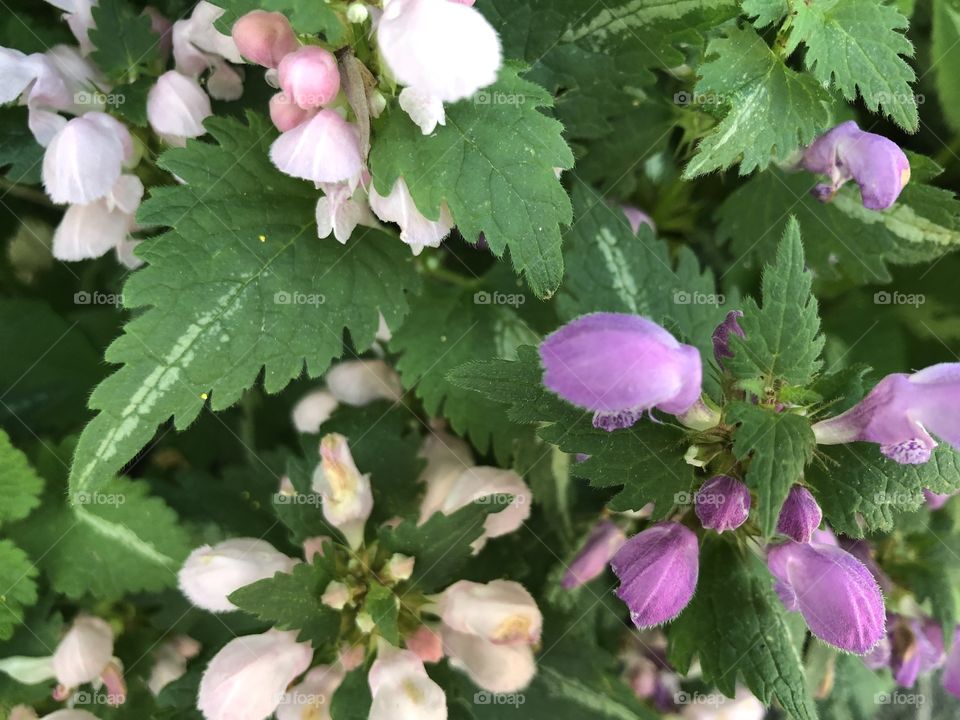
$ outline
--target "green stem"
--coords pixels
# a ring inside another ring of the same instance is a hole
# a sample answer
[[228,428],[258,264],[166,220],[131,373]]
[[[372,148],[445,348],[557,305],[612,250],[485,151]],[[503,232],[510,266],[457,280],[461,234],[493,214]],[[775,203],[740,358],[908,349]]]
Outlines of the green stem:
[[51,208],[57,207],[43,191],[27,186],[17,184],[6,178],[0,178],[0,189],[2,189],[2,195],[10,195],[40,205]]

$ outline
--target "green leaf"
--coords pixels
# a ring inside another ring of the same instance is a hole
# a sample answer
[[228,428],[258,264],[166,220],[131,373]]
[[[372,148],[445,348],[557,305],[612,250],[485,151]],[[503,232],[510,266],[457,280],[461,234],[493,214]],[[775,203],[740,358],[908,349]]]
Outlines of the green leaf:
[[822,364],[819,358],[826,339],[821,335],[817,301],[811,293],[812,275],[805,269],[803,246],[797,221],[793,217],[788,223],[774,263],[765,268],[762,285],[763,306],[762,310],[752,298],[743,303],[744,316],[738,321],[747,337],[731,336],[731,346],[734,356],[725,360],[725,367],[738,379],[762,378],[769,387],[779,380],[794,385],[808,385]]
[[331,701],[330,714],[332,720],[367,720],[372,702],[371,694],[367,677],[367,669],[361,666],[349,672],[334,693]]
[[960,0],[933,0],[932,23],[932,43],[931,56],[937,60],[931,67],[934,72],[940,108],[946,120],[955,132],[960,131],[960,77],[951,70],[960,64]]
[[691,178],[717,170],[723,170],[740,161],[740,175],[747,175],[755,169],[765,169],[772,161],[783,161],[799,147],[807,145],[830,124],[829,95],[813,78],[796,72],[785,65],[753,29],[730,27],[725,37],[712,40],[707,49],[708,60],[700,69],[701,77],[694,90],[700,95],[714,98],[729,109],[718,125],[700,141],[696,154],[684,171],[684,177]]
[[882,111],[908,132],[916,132],[919,123],[916,98],[911,87],[916,75],[903,58],[913,56],[913,45],[903,32],[910,24],[895,6],[874,0],[820,0],[794,3],[795,13],[786,52],[791,53],[802,41],[806,46],[805,65],[823,85],[835,85],[848,101],[855,101],[858,89],[867,107],[874,112]]
[[0,497],[4,498],[0,510],[0,525],[6,522],[19,520],[27,516],[39,503],[39,496],[43,489],[43,482],[31,466],[24,454],[13,446],[7,433],[0,428]]
[[446,107],[446,125],[425,137],[406,114],[395,108],[376,124],[375,142],[370,155],[370,166],[377,191],[386,196],[402,175],[418,208],[428,217],[437,218],[445,201],[461,233],[470,240],[483,232],[492,251],[500,258],[508,247],[516,271],[524,274],[535,295],[548,298],[559,286],[563,271],[560,226],[571,224],[571,204],[553,168],[572,168],[573,156],[561,136],[562,125],[537,110],[552,105],[551,95],[535,84],[520,79],[517,65],[504,66],[496,83],[471,98]]
[[511,456],[519,428],[505,419],[504,407],[483,399],[448,382],[446,376],[449,371],[471,360],[495,356],[514,358],[517,345],[539,342],[538,336],[521,318],[514,308],[527,299],[521,288],[512,295],[471,288],[466,289],[436,281],[427,280],[422,295],[412,301],[410,317],[393,336],[390,349],[402,352],[396,364],[405,387],[414,389],[429,414],[448,418],[454,431],[469,438],[482,453],[492,446],[497,457],[505,462]]
[[37,590],[35,581],[38,571],[27,555],[11,541],[0,538],[0,586],[3,590],[0,594],[0,640],[7,640],[11,638],[15,627],[23,621],[24,608],[37,603]]
[[29,129],[27,122],[27,109],[20,107],[5,107],[0,110],[0,168],[5,168],[4,177],[12,183],[25,184],[38,184],[41,179],[41,171],[44,148],[37,143]]
[[741,5],[744,12],[747,16],[753,18],[753,23],[758,27],[764,27],[778,21],[784,17],[789,10],[788,0],[741,0]]
[[874,720],[878,710],[878,695],[887,694],[894,686],[888,671],[880,675],[866,667],[861,658],[849,654],[837,653],[834,660],[832,689],[827,697],[817,704],[822,720]]
[[829,525],[838,532],[854,537],[862,537],[870,531],[889,531],[893,529],[896,514],[916,510],[924,503],[923,489],[945,494],[960,490],[960,454],[944,444],[939,446],[928,463],[917,465],[901,465],[882,456],[877,446],[869,443],[851,443],[837,446],[822,446],[817,449],[822,461],[815,463],[807,470],[806,480],[812,487]]
[[285,176],[270,164],[267,151],[275,134],[262,118],[251,114],[246,125],[230,117],[209,119],[208,128],[217,143],[193,142],[165,154],[159,163],[186,184],[155,189],[139,211],[141,224],[171,226],[170,232],[144,243],[139,252],[150,265],[130,277],[123,294],[128,307],[148,308],[126,325],[124,334],[107,350],[106,361],[124,365],[95,389],[89,405],[100,412],[81,434],[71,476],[71,494],[93,491],[117,472],[152,438],[157,427],[173,415],[175,428],[183,429],[198,416],[208,398],[214,411],[231,406],[262,372],[266,392],[277,392],[303,371],[305,362],[310,376],[319,376],[343,350],[343,331],[348,328],[354,347],[361,353],[373,344],[380,311],[391,326],[398,326],[407,309],[406,292],[419,286],[407,248],[401,241],[376,231],[366,232],[344,245],[315,238],[314,207],[318,196],[309,184]]
[[127,0],[101,0],[92,9],[94,25],[89,32],[89,38],[95,48],[90,57],[106,76],[115,80],[136,79],[139,71],[159,58],[160,36],[151,29],[150,17],[139,13]]
[[400,600],[392,590],[374,581],[369,586],[364,602],[363,610],[371,616],[375,623],[377,629],[377,633],[394,646],[400,646],[399,624]]
[[816,443],[809,418],[787,412],[781,412],[744,402],[735,402],[727,412],[727,421],[739,424],[734,435],[733,451],[738,460],[743,461],[752,455],[745,479],[746,483],[758,492],[759,508],[752,509],[764,534],[769,538],[775,532],[780,510],[792,485],[800,481],[806,464],[812,459]]
[[672,625],[669,634],[669,659],[683,675],[688,671],[694,655],[698,654],[704,678],[731,698],[735,693],[738,675],[762,702],[769,705],[775,697],[791,717],[797,720],[816,720],[817,715],[783,605],[772,589],[772,578],[758,559],[744,555],[733,545],[722,538],[707,534],[700,555],[700,572],[697,591],[690,603]]
[[316,554],[311,564],[299,563],[288,573],[277,573],[271,578],[263,579],[233,592],[228,599],[242,610],[249,613],[281,630],[299,630],[298,640],[311,643],[315,649],[335,651],[340,628],[340,613],[321,603],[320,598],[335,576],[329,560]]

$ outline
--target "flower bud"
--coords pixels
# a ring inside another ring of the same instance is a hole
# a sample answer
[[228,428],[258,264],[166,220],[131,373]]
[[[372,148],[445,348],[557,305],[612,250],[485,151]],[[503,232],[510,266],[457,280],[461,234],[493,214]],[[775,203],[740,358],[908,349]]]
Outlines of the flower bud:
[[368,19],[369,15],[366,5],[362,2],[353,2],[347,7],[346,16],[349,22],[353,24],[358,24],[362,23]]
[[616,595],[629,607],[632,622],[641,629],[664,623],[676,617],[690,601],[696,588],[699,568],[699,552],[697,536],[689,529],[677,523],[665,522],[653,526],[629,539],[612,559],[611,566],[621,583]]
[[179,586],[186,597],[196,606],[212,612],[228,612],[238,608],[227,598],[234,591],[280,572],[289,572],[296,563],[294,559],[279,552],[267,541],[251,538],[234,538],[213,546],[205,545],[193,550],[178,573]]
[[743,312],[738,310],[728,312],[724,320],[714,331],[712,338],[715,358],[722,367],[724,359],[733,357],[734,354],[730,348],[730,336],[734,335],[745,338],[745,334],[738,322],[739,318],[743,317]]
[[439,597],[437,610],[446,626],[458,632],[477,635],[495,644],[508,645],[521,643],[533,644],[539,641],[542,625],[542,616],[533,598],[523,586],[513,581],[497,580],[484,584],[461,580],[448,587]]
[[105,113],[91,112],[67,122],[52,139],[44,154],[42,168],[43,184],[53,203],[63,203],[87,204],[107,196],[120,178],[124,161],[132,152],[132,141],[127,127]]
[[76,617],[71,627],[56,647],[52,660],[54,673],[59,684],[66,689],[72,689],[82,684],[98,680],[112,660],[114,636],[109,624],[100,618],[83,615]]
[[814,141],[804,152],[802,164],[808,171],[829,176],[832,183],[815,187],[815,194],[822,200],[829,199],[848,180],[853,179],[860,188],[863,206],[873,210],[882,210],[892,206],[910,178],[910,166],[907,157],[897,145],[883,136],[862,131],[854,121],[847,121],[837,126]]
[[269,102],[269,112],[271,120],[275,127],[282,132],[290,131],[313,117],[314,111],[306,110],[295,104],[283,91],[273,94]]
[[747,520],[751,503],[750,492],[744,483],[737,479],[726,475],[721,475],[712,478],[705,483],[695,495],[695,512],[704,528],[714,530],[720,533],[738,528]]
[[276,68],[284,57],[298,49],[299,43],[286,16],[279,12],[268,12],[261,10],[254,10],[244,15],[234,23],[231,34],[238,50],[243,57],[250,61],[267,68]]
[[316,434],[323,423],[327,421],[339,404],[329,391],[321,389],[311,392],[303,397],[294,407],[292,416],[295,429],[300,433],[311,434]]
[[942,678],[943,686],[945,690],[954,696],[960,698],[960,626],[957,626],[954,636],[950,651],[945,662]]
[[369,671],[368,682],[373,697],[370,711],[368,716],[369,720],[447,720],[446,700],[444,692],[427,674],[422,661],[411,651],[395,648],[381,641],[376,658]]
[[818,443],[829,444],[863,441],[878,443],[882,454],[901,464],[921,464],[927,462],[937,444],[930,433],[940,437],[956,449],[960,450],[960,417],[955,410],[960,404],[960,363],[941,363],[912,374],[891,374],[882,379],[864,399],[851,409],[838,416],[815,424],[813,430]]
[[357,182],[363,169],[363,162],[356,128],[348,123],[337,113],[331,110],[321,110],[312,118],[283,133],[271,145],[270,158],[274,165],[282,172],[292,177],[304,179],[319,183],[334,183],[342,181]]
[[426,625],[421,625],[418,629],[405,638],[405,644],[407,649],[413,652],[425,663],[435,663],[440,661],[443,656],[442,640],[439,634]]
[[550,390],[574,405],[594,411],[594,426],[610,431],[634,424],[647,409],[656,408],[671,414],[681,414],[690,409],[700,397],[702,369],[699,351],[694,347],[681,344],[661,326],[641,316],[618,313],[593,313],[573,320],[547,337],[540,346],[540,356],[545,369],[544,384]]
[[352,360],[335,364],[326,375],[327,388],[338,401],[353,406],[363,406],[380,399],[395,401],[402,397],[403,389],[398,375],[388,364],[381,360]]
[[373,499],[368,475],[361,475],[354,462],[345,437],[338,434],[330,434],[323,437],[320,444],[321,461],[314,473],[312,485],[314,491],[320,493],[323,499],[323,513],[328,522],[341,531],[352,548],[358,548],[363,542],[364,526],[373,506]]
[[648,214],[641,210],[632,206],[622,205],[621,209],[626,217],[631,228],[634,234],[638,233],[640,226],[645,224],[649,226],[652,232],[656,233],[656,226],[652,219]]
[[327,105],[336,97],[340,87],[340,76],[336,58],[328,50],[315,46],[305,46],[285,56],[278,66],[280,86],[285,94],[299,107],[309,109]]
[[414,202],[404,178],[398,177],[388,196],[381,196],[372,184],[369,189],[370,207],[380,220],[387,222],[395,222],[400,226],[400,239],[411,246],[414,255],[419,255],[425,247],[438,247],[454,226],[454,221],[445,202],[441,204],[439,216],[436,220],[429,219],[421,213]]
[[323,604],[338,611],[342,610],[352,598],[349,588],[344,583],[337,581],[330,581],[320,599]]
[[564,589],[572,589],[580,586],[592,580],[602,574],[610,560],[626,541],[623,531],[615,524],[608,520],[602,520],[593,527],[585,543],[571,563],[565,574],[561,584]]
[[833,545],[792,542],[769,548],[767,560],[768,567],[777,581],[776,590],[787,609],[801,613],[812,633],[822,640],[843,650],[861,655],[873,648],[883,637],[885,630],[885,615],[883,598],[876,581],[866,567],[852,555]]
[[821,508],[809,490],[802,486],[796,484],[791,489],[780,511],[777,526],[777,531],[799,543],[807,543],[811,541],[812,534],[820,525],[822,518]]
[[337,666],[319,665],[310,670],[302,681],[287,691],[276,711],[276,720],[330,720],[330,710],[333,696],[345,677],[343,670]]
[[407,580],[412,576],[416,558],[398,553],[394,553],[388,561],[384,569],[384,575],[386,580],[396,582],[402,582]]
[[458,632],[448,627],[442,627],[443,650],[449,658],[450,665],[466,673],[475,684],[486,691],[494,693],[511,693],[520,691],[528,685],[536,673],[536,665],[532,647],[526,644],[504,645],[494,644],[479,636]]
[[176,71],[168,71],[159,77],[149,92],[147,100],[147,115],[151,128],[171,144],[183,146],[186,138],[200,137],[206,132],[202,122],[213,114],[209,98],[195,79],[183,75]]
[[198,707],[207,720],[264,720],[273,714],[289,684],[309,667],[314,653],[309,644],[296,642],[296,632],[282,632],[271,630],[263,634],[238,637],[227,643],[213,658],[203,674],[199,688]]
[[448,515],[482,498],[490,498],[494,501],[511,499],[505,509],[486,515],[483,534],[471,544],[475,553],[480,551],[489,539],[499,537],[517,530],[530,515],[532,502],[532,493],[521,477],[514,471],[493,467],[474,467],[463,470],[451,486],[440,508],[441,513]]

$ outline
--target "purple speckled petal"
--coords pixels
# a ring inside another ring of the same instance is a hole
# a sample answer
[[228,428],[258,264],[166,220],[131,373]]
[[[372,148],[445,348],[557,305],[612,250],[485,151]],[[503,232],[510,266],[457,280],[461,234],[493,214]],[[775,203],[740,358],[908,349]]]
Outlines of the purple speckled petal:
[[737,479],[726,475],[720,475],[709,480],[701,486],[695,497],[695,511],[704,528],[714,530],[720,533],[738,528],[747,520],[751,503],[750,492],[744,483]]
[[548,336],[540,346],[540,356],[545,369],[544,382],[546,387],[574,405],[603,413],[638,412],[655,407],[671,414],[679,414],[690,408],[698,399],[701,391],[702,369],[699,351],[692,346],[680,344],[670,333],[655,323],[640,316],[616,313],[594,313],[576,319]]
[[585,543],[571,563],[561,583],[563,589],[571,589],[587,583],[601,574],[605,569],[610,560],[626,541],[623,531],[615,524],[608,520],[603,520],[592,529]]
[[712,336],[712,340],[715,356],[719,364],[723,365],[723,359],[733,357],[733,353],[730,348],[730,335],[736,335],[740,337],[745,337],[745,334],[738,322],[738,318],[743,317],[743,312],[738,310],[728,312],[724,321],[716,327]]
[[593,427],[611,432],[633,426],[642,418],[644,410],[627,409],[615,412],[605,412],[599,411],[594,414],[592,421]]
[[629,539],[612,559],[611,566],[621,583],[616,595],[628,605],[633,623],[640,629],[661,624],[675,618],[689,602],[695,590],[699,571],[699,552],[697,536],[689,529],[677,523],[665,522],[653,526]]
[[777,526],[777,531],[797,542],[804,543],[810,542],[814,531],[818,528],[822,519],[822,510],[812,494],[803,486],[795,485],[791,489],[781,509]]
[[944,689],[956,697],[960,698],[960,626],[958,626],[955,632],[951,649],[946,661],[942,678]]
[[881,640],[885,632],[885,618],[883,598],[875,579],[861,562],[840,548],[832,545],[788,542],[768,549],[768,567],[780,585],[792,591],[795,596],[795,606],[799,609],[812,633],[827,643],[856,654],[865,654]]

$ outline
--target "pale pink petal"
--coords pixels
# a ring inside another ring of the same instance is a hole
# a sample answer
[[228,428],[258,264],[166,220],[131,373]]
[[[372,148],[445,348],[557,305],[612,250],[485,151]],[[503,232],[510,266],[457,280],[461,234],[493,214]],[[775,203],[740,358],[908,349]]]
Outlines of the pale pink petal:
[[101,113],[90,113],[70,120],[51,141],[44,155],[42,172],[44,185],[53,202],[61,204],[74,203],[86,204],[103,197],[110,191],[120,176],[125,154],[125,141],[129,142],[129,134],[121,124]]
[[398,98],[400,106],[410,117],[413,122],[420,127],[422,134],[427,135],[431,134],[438,124],[445,125],[445,114],[442,99],[412,87],[407,87],[402,90]]
[[400,239],[410,245],[415,255],[420,254],[424,247],[438,247],[447,236],[455,224],[445,203],[441,207],[439,219],[431,220],[425,217],[416,206],[402,177],[397,180],[388,196],[381,196],[371,184],[369,192],[370,206],[374,213],[384,222],[396,222],[401,228]]
[[192,138],[201,136],[206,132],[202,122],[213,114],[209,98],[197,81],[176,71],[169,71],[160,76],[148,95],[147,112],[150,125],[157,133],[178,138]]
[[282,134],[271,146],[270,157],[275,166],[287,175],[316,182],[334,183],[344,181],[356,182],[362,172],[363,164],[356,128],[349,124],[337,113],[331,110],[321,110],[313,118]]

